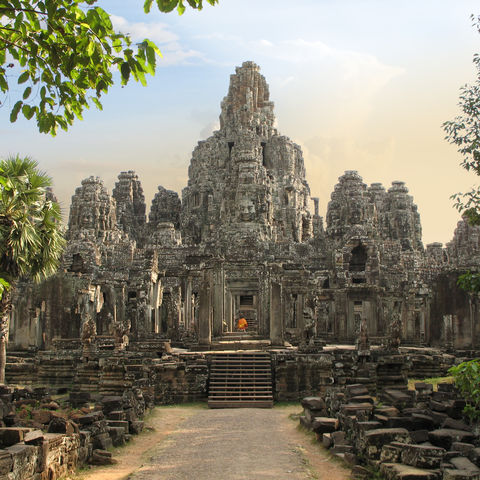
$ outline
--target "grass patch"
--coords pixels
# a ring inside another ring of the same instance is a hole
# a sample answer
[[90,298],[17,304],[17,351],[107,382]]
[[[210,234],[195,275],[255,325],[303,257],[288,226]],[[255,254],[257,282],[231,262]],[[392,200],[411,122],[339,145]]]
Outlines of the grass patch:
[[438,377],[423,379],[409,379],[408,382],[408,389],[410,390],[414,390],[415,388],[415,383],[418,382],[423,382],[428,384],[432,384],[433,386],[434,391],[437,391],[439,382],[440,383],[453,383],[454,381],[454,377],[452,376],[448,376],[444,377]]

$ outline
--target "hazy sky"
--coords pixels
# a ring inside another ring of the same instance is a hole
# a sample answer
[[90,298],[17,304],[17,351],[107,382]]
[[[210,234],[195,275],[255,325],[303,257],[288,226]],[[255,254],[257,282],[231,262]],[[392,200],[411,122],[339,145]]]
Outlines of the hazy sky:
[[71,195],[84,177],[99,175],[111,191],[119,171],[134,170],[139,174],[149,206],[158,185],[181,192],[187,181],[187,170],[195,144],[217,128],[221,100],[227,93],[230,74],[246,60],[256,61],[269,84],[271,98],[274,102],[279,132],[302,146],[311,194],[320,198],[320,209],[323,216],[334,185],[345,170],[358,170],[366,183],[381,182],[388,188],[395,179],[405,181],[421,214],[424,243],[450,241],[459,216],[448,196],[458,191],[467,191],[477,180],[459,167],[460,158],[455,149],[444,141],[441,124],[456,115],[460,85],[476,80],[472,56],[480,50],[480,36],[471,25],[470,14],[480,12],[478,0],[223,0],[215,7],[206,6],[202,12],[187,11],[182,17],[175,14],[143,13],[141,0],[99,0],[98,4],[112,14],[118,28],[139,40],[148,37],[157,42],[164,54],[155,78],[149,79],[147,88],[132,84],[124,88],[116,87],[104,98],[104,109],[101,113],[93,107],[68,131],[53,137],[37,133],[35,123],[24,120],[9,124],[9,104],[0,109],[0,156],[17,153],[34,157],[54,179],[55,191],[67,215]]

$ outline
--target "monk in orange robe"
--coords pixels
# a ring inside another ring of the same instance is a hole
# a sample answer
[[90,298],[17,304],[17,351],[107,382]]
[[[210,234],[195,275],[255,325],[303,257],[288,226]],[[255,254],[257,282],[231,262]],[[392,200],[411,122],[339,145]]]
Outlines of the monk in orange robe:
[[246,331],[248,327],[248,323],[246,319],[242,317],[242,318],[239,319],[237,325],[238,330],[245,332],[247,332]]

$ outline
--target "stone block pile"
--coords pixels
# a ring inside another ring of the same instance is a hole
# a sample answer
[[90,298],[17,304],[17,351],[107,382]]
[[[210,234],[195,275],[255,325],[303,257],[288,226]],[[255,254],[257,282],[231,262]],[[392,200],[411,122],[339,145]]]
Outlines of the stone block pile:
[[0,478],[11,480],[56,480],[67,475],[83,464],[106,464],[115,463],[109,451],[110,447],[123,445],[130,440],[132,435],[140,433],[143,428],[142,418],[145,412],[145,401],[139,389],[126,390],[122,396],[96,396],[88,392],[77,392],[72,394],[68,402],[65,396],[61,402],[54,401],[45,388],[17,388],[0,386]]
[[401,390],[388,388],[382,391],[378,399],[370,395],[366,387],[360,384],[346,386],[342,391],[331,389],[324,397],[307,397],[302,400],[304,412],[300,419],[300,424],[315,433],[319,442],[333,454],[343,459],[352,466],[356,478],[370,479],[376,470],[387,480],[480,480],[480,432],[463,418],[464,401],[455,390],[453,384],[439,384],[438,391],[433,391],[433,386],[419,381],[413,390]]

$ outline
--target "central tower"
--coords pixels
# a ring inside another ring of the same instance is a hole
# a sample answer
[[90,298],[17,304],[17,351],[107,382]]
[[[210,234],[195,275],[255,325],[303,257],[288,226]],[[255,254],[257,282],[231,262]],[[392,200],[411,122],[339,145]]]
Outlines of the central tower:
[[273,105],[269,98],[269,88],[257,65],[252,62],[246,62],[231,75],[229,90],[221,105],[220,129],[205,141],[199,142],[193,153],[189,171],[188,185],[183,192],[183,209],[181,221],[183,239],[187,244],[196,245],[215,242],[218,251],[232,253],[240,246],[247,245],[261,252],[269,243],[303,242],[312,236],[311,216],[308,210],[309,192],[301,149],[286,137],[277,134]]

